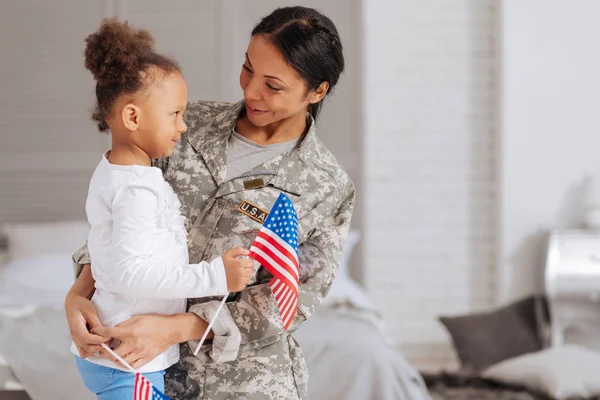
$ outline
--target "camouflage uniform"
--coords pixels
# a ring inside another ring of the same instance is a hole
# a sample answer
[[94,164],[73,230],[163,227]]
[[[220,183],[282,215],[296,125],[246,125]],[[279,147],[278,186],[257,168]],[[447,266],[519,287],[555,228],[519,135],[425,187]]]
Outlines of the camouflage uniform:
[[[204,345],[196,358],[193,354],[197,341],[181,345],[181,360],[166,371],[166,393],[175,399],[306,399],[308,374],[302,351],[291,333],[312,314],[327,292],[334,278],[342,248],[349,226],[354,203],[354,187],[348,176],[332,155],[316,137],[314,123],[296,148],[269,161],[236,178],[226,181],[226,159],[227,141],[243,108],[243,102],[235,104],[210,102],[195,102],[188,105],[186,116],[188,129],[169,160],[156,161],[182,202],[182,212],[186,219],[190,263],[213,259],[232,247],[239,246],[249,248],[262,223],[248,215],[248,204],[268,212],[281,192],[288,194],[294,204],[299,220],[299,239],[300,283],[298,312],[288,331],[284,331],[274,298],[267,283],[273,276],[259,265],[248,287],[241,292],[231,295],[213,327],[215,336],[212,342]],[[219,301],[213,298],[189,299],[189,310],[209,322],[215,314]],[[84,249],[74,256],[77,263],[82,264],[90,261]],[[246,201],[246,213],[239,211],[242,201]]]

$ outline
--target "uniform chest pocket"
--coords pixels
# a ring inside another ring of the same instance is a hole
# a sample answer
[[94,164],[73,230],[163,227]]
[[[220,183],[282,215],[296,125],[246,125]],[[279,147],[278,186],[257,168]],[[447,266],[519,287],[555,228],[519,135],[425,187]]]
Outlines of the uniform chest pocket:
[[[256,201],[257,199],[252,199],[248,200],[242,200],[238,203],[231,203],[226,207],[228,208],[222,215],[218,225],[218,231],[220,235],[230,235],[233,242],[246,248],[250,247],[269,216],[270,207],[263,206],[261,201]],[[304,242],[309,234],[310,228],[306,229],[305,222],[309,222],[301,219],[298,224],[298,238],[300,244]]]
[[236,210],[231,216],[222,219],[220,223],[220,227],[224,227],[228,226],[233,240],[237,242],[242,246],[247,249],[251,246],[253,242],[263,225],[263,224],[248,216]]

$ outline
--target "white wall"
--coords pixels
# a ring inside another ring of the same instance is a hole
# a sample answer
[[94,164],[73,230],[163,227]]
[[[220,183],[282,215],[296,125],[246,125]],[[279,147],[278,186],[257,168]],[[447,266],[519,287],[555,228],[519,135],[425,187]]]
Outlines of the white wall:
[[600,170],[600,2],[595,0],[562,1],[558,0],[504,0],[501,13],[502,73],[501,79],[500,162],[500,241],[499,262],[501,270],[500,301],[543,290],[542,277],[547,233],[549,229],[578,227],[584,210],[585,175]]
[[494,120],[495,102],[495,1],[469,0],[442,1],[404,0],[384,2],[364,1],[365,101],[365,255],[367,288],[381,306],[393,336],[408,357],[418,365],[444,363],[443,358],[451,352],[448,337],[436,319],[441,314],[462,313],[489,307],[495,300],[496,185],[494,168],[495,142]]

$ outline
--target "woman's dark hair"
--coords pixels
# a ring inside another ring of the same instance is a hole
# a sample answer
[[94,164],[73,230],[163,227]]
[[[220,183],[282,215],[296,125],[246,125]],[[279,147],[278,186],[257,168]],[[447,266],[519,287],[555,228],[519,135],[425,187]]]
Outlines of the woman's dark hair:
[[124,22],[111,18],[103,21],[99,29],[85,39],[86,44],[85,53],[85,66],[93,75],[96,82],[96,94],[97,104],[91,118],[97,122],[99,131],[105,131],[109,129],[106,119],[110,113],[115,102],[122,94],[133,94],[149,84],[147,77],[144,73],[151,67],[156,67],[167,73],[180,72],[180,68],[176,62],[170,58],[155,52],[154,45],[154,39],[148,31],[135,29]]
[[[252,31],[252,35],[265,34],[280,51],[285,59],[300,75],[307,83],[309,90],[315,90],[324,80],[329,83],[328,94],[333,90],[344,68],[343,47],[337,29],[330,19],[314,9],[299,6],[278,8],[259,22]],[[321,107],[321,102],[309,105],[309,113],[316,119]]]

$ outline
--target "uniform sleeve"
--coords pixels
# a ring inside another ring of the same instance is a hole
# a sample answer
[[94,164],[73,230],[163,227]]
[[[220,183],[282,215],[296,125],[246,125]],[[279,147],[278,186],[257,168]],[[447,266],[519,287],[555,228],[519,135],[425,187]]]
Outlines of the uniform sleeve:
[[86,243],[74,253],[72,257],[73,263],[73,269],[75,278],[77,278],[81,272],[83,266],[87,264],[91,264],[91,260],[89,254],[88,248]]
[[[219,315],[213,327],[214,337],[212,345],[204,345],[199,354],[200,358],[209,356],[212,362],[225,362],[235,360],[240,349],[245,346],[260,347],[278,341],[284,332],[283,325],[276,302],[267,283],[246,287],[236,301],[228,302]],[[303,321],[309,318],[328,292],[336,273],[344,242],[348,232],[355,201],[354,186],[350,182],[342,201],[332,215],[328,217],[298,249],[300,265],[313,272],[307,277],[301,280],[299,288],[298,311],[288,331],[295,331]],[[216,314],[219,302],[212,301],[191,306],[190,310],[206,321],[211,321]],[[194,350],[199,341],[188,341],[189,346]]]
[[112,244],[109,263],[101,273],[108,278],[107,289],[113,292],[148,298],[187,298],[223,295],[227,293],[227,287],[224,266],[220,257],[210,262],[202,262],[198,264],[186,264],[173,260],[169,262],[159,262],[153,254],[161,247],[160,238],[161,231],[157,224],[159,216],[160,192],[150,185],[143,182],[128,185],[118,192],[113,203],[113,221]]

